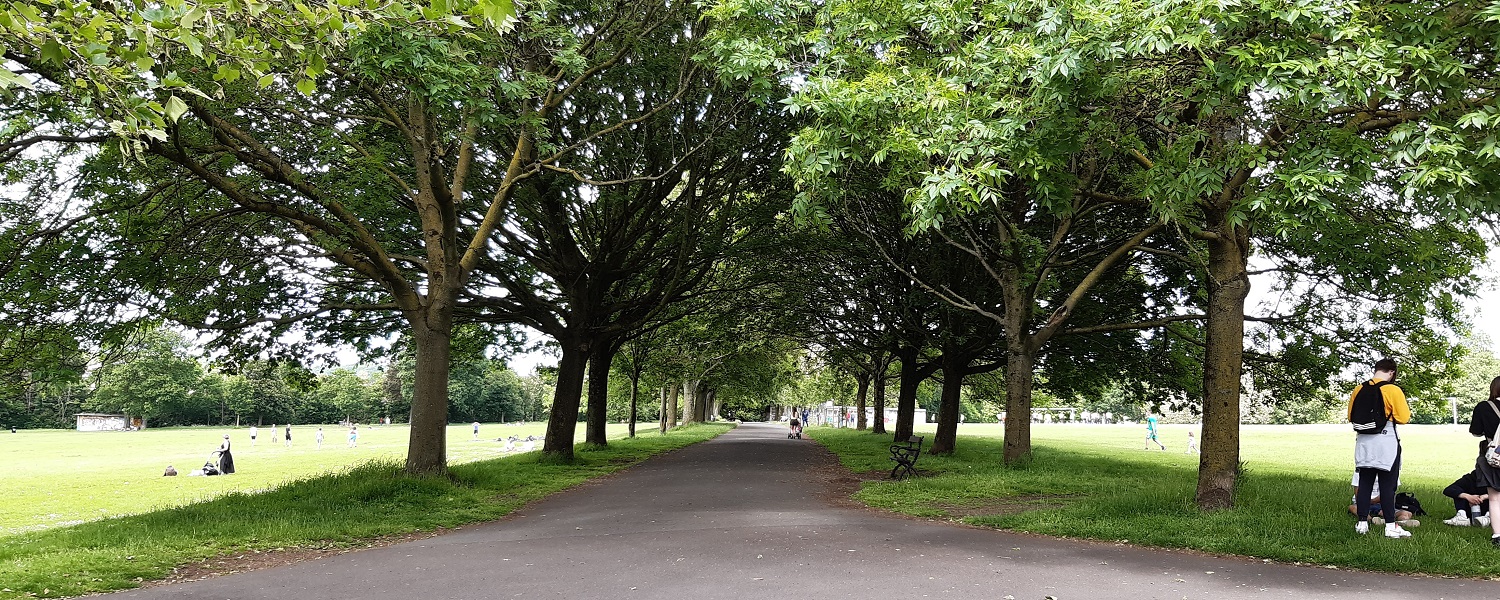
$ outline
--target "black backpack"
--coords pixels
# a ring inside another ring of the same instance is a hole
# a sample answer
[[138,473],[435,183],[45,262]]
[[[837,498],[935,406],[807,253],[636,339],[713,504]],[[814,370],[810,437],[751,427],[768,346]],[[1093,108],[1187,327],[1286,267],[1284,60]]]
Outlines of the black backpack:
[[1414,516],[1423,516],[1427,514],[1417,499],[1411,494],[1406,492],[1396,493],[1395,507],[1399,510],[1405,510],[1410,512]]
[[1385,409],[1385,402],[1380,388],[1391,382],[1384,381],[1373,384],[1363,382],[1354,399],[1350,415],[1350,420],[1356,433],[1363,434],[1378,434],[1383,431],[1388,419]]

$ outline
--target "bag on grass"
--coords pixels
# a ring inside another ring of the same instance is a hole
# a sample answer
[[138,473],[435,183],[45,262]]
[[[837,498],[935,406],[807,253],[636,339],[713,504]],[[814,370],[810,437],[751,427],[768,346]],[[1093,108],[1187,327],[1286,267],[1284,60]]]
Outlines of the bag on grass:
[[1384,398],[1380,388],[1390,383],[1386,381],[1374,383],[1362,383],[1353,400],[1350,416],[1350,421],[1355,432],[1361,434],[1380,434],[1387,424],[1388,417],[1385,410]]
[[1395,509],[1408,511],[1415,516],[1421,516],[1427,514],[1413,494],[1406,492],[1402,492],[1395,495]]

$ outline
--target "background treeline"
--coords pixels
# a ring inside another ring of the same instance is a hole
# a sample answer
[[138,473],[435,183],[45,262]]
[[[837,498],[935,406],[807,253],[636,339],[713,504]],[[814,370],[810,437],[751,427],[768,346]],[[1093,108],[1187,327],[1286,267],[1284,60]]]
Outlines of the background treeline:
[[[387,359],[385,368],[368,364],[313,373],[295,362],[249,361],[235,368],[215,367],[180,334],[162,328],[137,335],[129,346],[109,356],[109,361],[71,378],[25,383],[0,398],[0,423],[25,428],[71,428],[78,412],[122,413],[145,418],[147,427],[187,425],[253,425],[351,422],[370,423],[388,417],[394,422],[407,422],[410,409],[413,362],[408,354],[397,353]],[[473,355],[456,362],[450,376],[449,418],[450,422],[539,420],[545,417],[552,384],[545,372],[523,378],[508,368],[503,361]]]

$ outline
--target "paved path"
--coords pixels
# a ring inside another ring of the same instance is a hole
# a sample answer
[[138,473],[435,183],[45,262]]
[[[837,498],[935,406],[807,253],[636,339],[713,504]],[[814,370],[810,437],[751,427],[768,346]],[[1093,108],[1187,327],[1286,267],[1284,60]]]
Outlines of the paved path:
[[264,570],[114,594],[128,598],[425,600],[505,598],[654,599],[689,600],[754,598],[1017,599],[1191,598],[1220,600],[1246,598],[1403,598],[1500,599],[1500,583],[1383,575],[1281,565],[1097,543],[1050,539],[890,516],[837,500],[825,480],[807,473],[833,471],[828,453],[808,440],[786,440],[783,427],[750,423],[709,442],[677,451],[530,506],[505,520],[426,539]]

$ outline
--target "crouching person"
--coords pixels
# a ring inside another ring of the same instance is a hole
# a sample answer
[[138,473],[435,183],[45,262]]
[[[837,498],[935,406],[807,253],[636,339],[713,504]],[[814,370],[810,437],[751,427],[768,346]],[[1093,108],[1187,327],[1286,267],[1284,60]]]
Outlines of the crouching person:
[[1487,487],[1479,483],[1477,471],[1471,471],[1458,479],[1444,489],[1443,494],[1453,500],[1456,511],[1455,516],[1443,522],[1452,526],[1490,526]]

